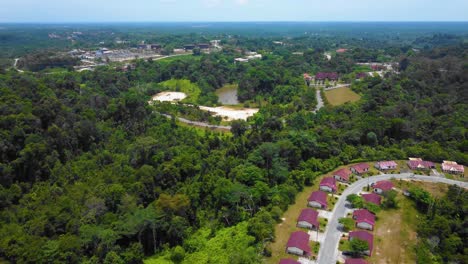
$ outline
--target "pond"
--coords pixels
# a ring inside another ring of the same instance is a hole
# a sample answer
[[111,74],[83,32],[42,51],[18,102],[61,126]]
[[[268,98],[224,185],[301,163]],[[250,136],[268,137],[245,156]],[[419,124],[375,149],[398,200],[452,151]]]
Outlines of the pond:
[[235,105],[239,104],[237,93],[238,86],[235,84],[230,84],[232,85],[227,85],[215,91],[218,97],[218,102],[224,105]]

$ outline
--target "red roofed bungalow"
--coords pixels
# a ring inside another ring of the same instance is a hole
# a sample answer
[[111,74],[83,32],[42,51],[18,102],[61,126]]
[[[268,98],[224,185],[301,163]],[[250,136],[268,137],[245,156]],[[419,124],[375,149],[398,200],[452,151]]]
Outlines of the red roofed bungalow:
[[369,250],[365,251],[364,253],[370,256],[372,255],[373,245],[373,235],[365,231],[353,231],[349,233],[349,239],[351,240],[355,239],[359,239],[367,242],[368,244]]
[[310,256],[310,252],[309,235],[306,233],[302,231],[297,231],[292,233],[287,243],[286,252],[292,254],[303,256]]
[[299,227],[311,229],[318,229],[319,227],[318,214],[320,214],[316,211],[310,208],[307,208],[302,210],[300,215],[297,221],[297,226]]
[[335,51],[338,53],[344,53],[348,51],[348,49],[341,48]]
[[397,163],[394,161],[380,161],[375,164],[375,168],[379,169],[380,170],[392,170],[397,168]]
[[367,262],[363,259],[346,259],[345,262],[345,264],[368,264],[368,262]]
[[308,199],[308,205],[312,207],[323,209],[326,209],[327,207],[327,195],[325,192],[321,191],[314,191],[316,192],[312,192]]
[[281,259],[279,263],[280,264],[299,264],[301,263],[297,261],[292,259]]
[[392,190],[393,186],[393,183],[387,180],[381,180],[383,181],[378,181],[378,182],[372,185],[374,193],[381,194],[387,191],[388,191]]
[[361,195],[363,199],[367,202],[372,203],[378,205],[382,204],[381,203],[381,196],[378,195],[373,193],[369,193],[371,194],[363,194]]
[[464,166],[462,165],[457,164],[457,162],[451,161],[443,161],[442,165],[442,169],[444,173],[457,174],[464,174]]
[[333,177],[337,180],[343,182],[349,182],[349,178],[351,174],[352,174],[350,170],[346,168],[344,168],[337,171],[333,174]]
[[434,163],[429,161],[425,161],[419,158],[410,158],[408,162],[408,165],[410,169],[415,170],[428,170],[436,167]]
[[332,177],[324,177],[320,183],[319,188],[319,189],[323,191],[335,193],[337,189],[336,184],[336,183],[335,179]]
[[360,175],[365,173],[369,171],[369,165],[366,163],[358,163],[360,164],[352,165],[351,167],[351,171],[356,174]]
[[353,217],[356,221],[356,226],[360,228],[369,230],[373,230],[375,223],[375,215],[365,209],[358,209],[360,210],[355,210],[353,213]]
[[338,74],[335,72],[319,72],[315,75],[315,79],[318,80],[324,80],[326,79],[331,80],[333,81],[338,80]]

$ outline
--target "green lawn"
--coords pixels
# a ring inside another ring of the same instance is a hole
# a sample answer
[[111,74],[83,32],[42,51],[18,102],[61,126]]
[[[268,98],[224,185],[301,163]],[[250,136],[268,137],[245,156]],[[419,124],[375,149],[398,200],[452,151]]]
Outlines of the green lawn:
[[187,98],[184,99],[183,102],[192,103],[196,103],[201,93],[201,89],[199,88],[197,84],[193,83],[189,80],[181,79],[172,79],[159,83],[159,84],[169,91],[173,91],[182,92],[186,94],[187,94]]
[[331,90],[325,91],[325,96],[329,103],[333,106],[335,106],[343,104],[347,102],[354,102],[358,101],[361,97],[349,88],[347,87],[341,87],[343,88],[339,88]]

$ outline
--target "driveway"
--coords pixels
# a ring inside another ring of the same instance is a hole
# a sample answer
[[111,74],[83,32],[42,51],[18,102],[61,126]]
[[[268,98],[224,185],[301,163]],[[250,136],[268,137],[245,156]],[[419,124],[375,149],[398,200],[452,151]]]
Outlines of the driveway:
[[422,181],[443,183],[451,185],[455,184],[468,189],[468,183],[452,180],[445,178],[418,175],[414,175],[411,173],[404,173],[402,174],[386,174],[374,176],[356,181],[347,188],[336,203],[330,219],[329,219],[327,227],[325,231],[325,235],[323,243],[321,243],[317,263],[320,264],[335,264],[339,254],[338,250],[338,246],[341,233],[338,228],[338,219],[345,216],[349,209],[345,208],[346,198],[349,194],[357,194],[369,183],[374,183],[381,180],[388,180],[393,178],[398,179],[409,179]]

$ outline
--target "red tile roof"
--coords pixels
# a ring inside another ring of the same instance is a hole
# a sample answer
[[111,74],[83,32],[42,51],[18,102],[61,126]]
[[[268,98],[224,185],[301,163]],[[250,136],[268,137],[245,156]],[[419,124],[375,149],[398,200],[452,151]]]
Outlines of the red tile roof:
[[350,167],[353,168],[357,173],[361,174],[367,171],[368,169],[369,171],[369,165],[366,163],[361,163],[357,164]]
[[379,161],[378,163],[377,161],[377,166],[382,169],[385,169],[393,167],[397,167],[397,163],[394,161]]
[[383,181],[379,181],[373,185],[373,188],[376,189],[380,189],[384,191],[388,191],[392,189],[393,187],[393,183],[389,181],[385,180],[381,180]]
[[464,166],[462,165],[457,164],[456,162],[452,162],[444,161],[444,163],[442,163],[442,169],[443,171],[452,172],[456,172],[463,173],[464,171]]
[[338,53],[343,53],[347,51],[347,49],[341,48],[335,51]]
[[298,219],[298,223],[300,221],[304,221],[313,225],[316,227],[319,227],[318,214],[318,212],[310,208],[307,208],[302,210],[300,215]]
[[329,187],[334,191],[336,191],[337,187],[336,186],[336,180],[332,177],[326,177],[322,179],[319,186],[325,186]]
[[408,166],[412,169],[427,169],[435,167],[435,165],[433,162],[420,160],[411,160],[409,161],[408,162]]
[[343,179],[346,179],[344,180],[349,181],[349,176],[353,173],[349,170],[350,169],[344,168],[342,169],[341,169],[335,172],[333,175],[336,175]]
[[349,234],[350,239],[353,238],[359,239],[364,241],[368,242],[369,249],[370,251],[370,255],[372,255],[373,245],[373,235],[365,231],[351,231]]
[[326,208],[327,206],[327,195],[325,192],[318,190],[320,191],[314,191],[310,196],[309,195],[308,202],[314,201],[322,205]]
[[371,194],[363,194],[361,195],[363,199],[367,202],[374,203],[372,204],[380,205],[381,203],[381,196],[378,195],[373,193],[369,193]]
[[368,264],[368,262],[367,262],[363,259],[346,259],[345,262],[345,264]]
[[335,72],[319,72],[315,75],[315,79],[320,80],[328,79],[331,80],[337,80],[338,78],[338,74]]
[[291,247],[295,247],[304,251],[306,255],[310,255],[309,235],[306,233],[302,231],[297,231],[292,233],[287,243],[287,248]]
[[279,263],[280,264],[299,264],[301,263],[297,261],[292,259],[281,259]]
[[355,210],[353,213],[353,217],[356,221],[357,223],[361,222],[365,222],[373,226],[375,225],[375,215],[365,209],[358,209],[360,210]]

